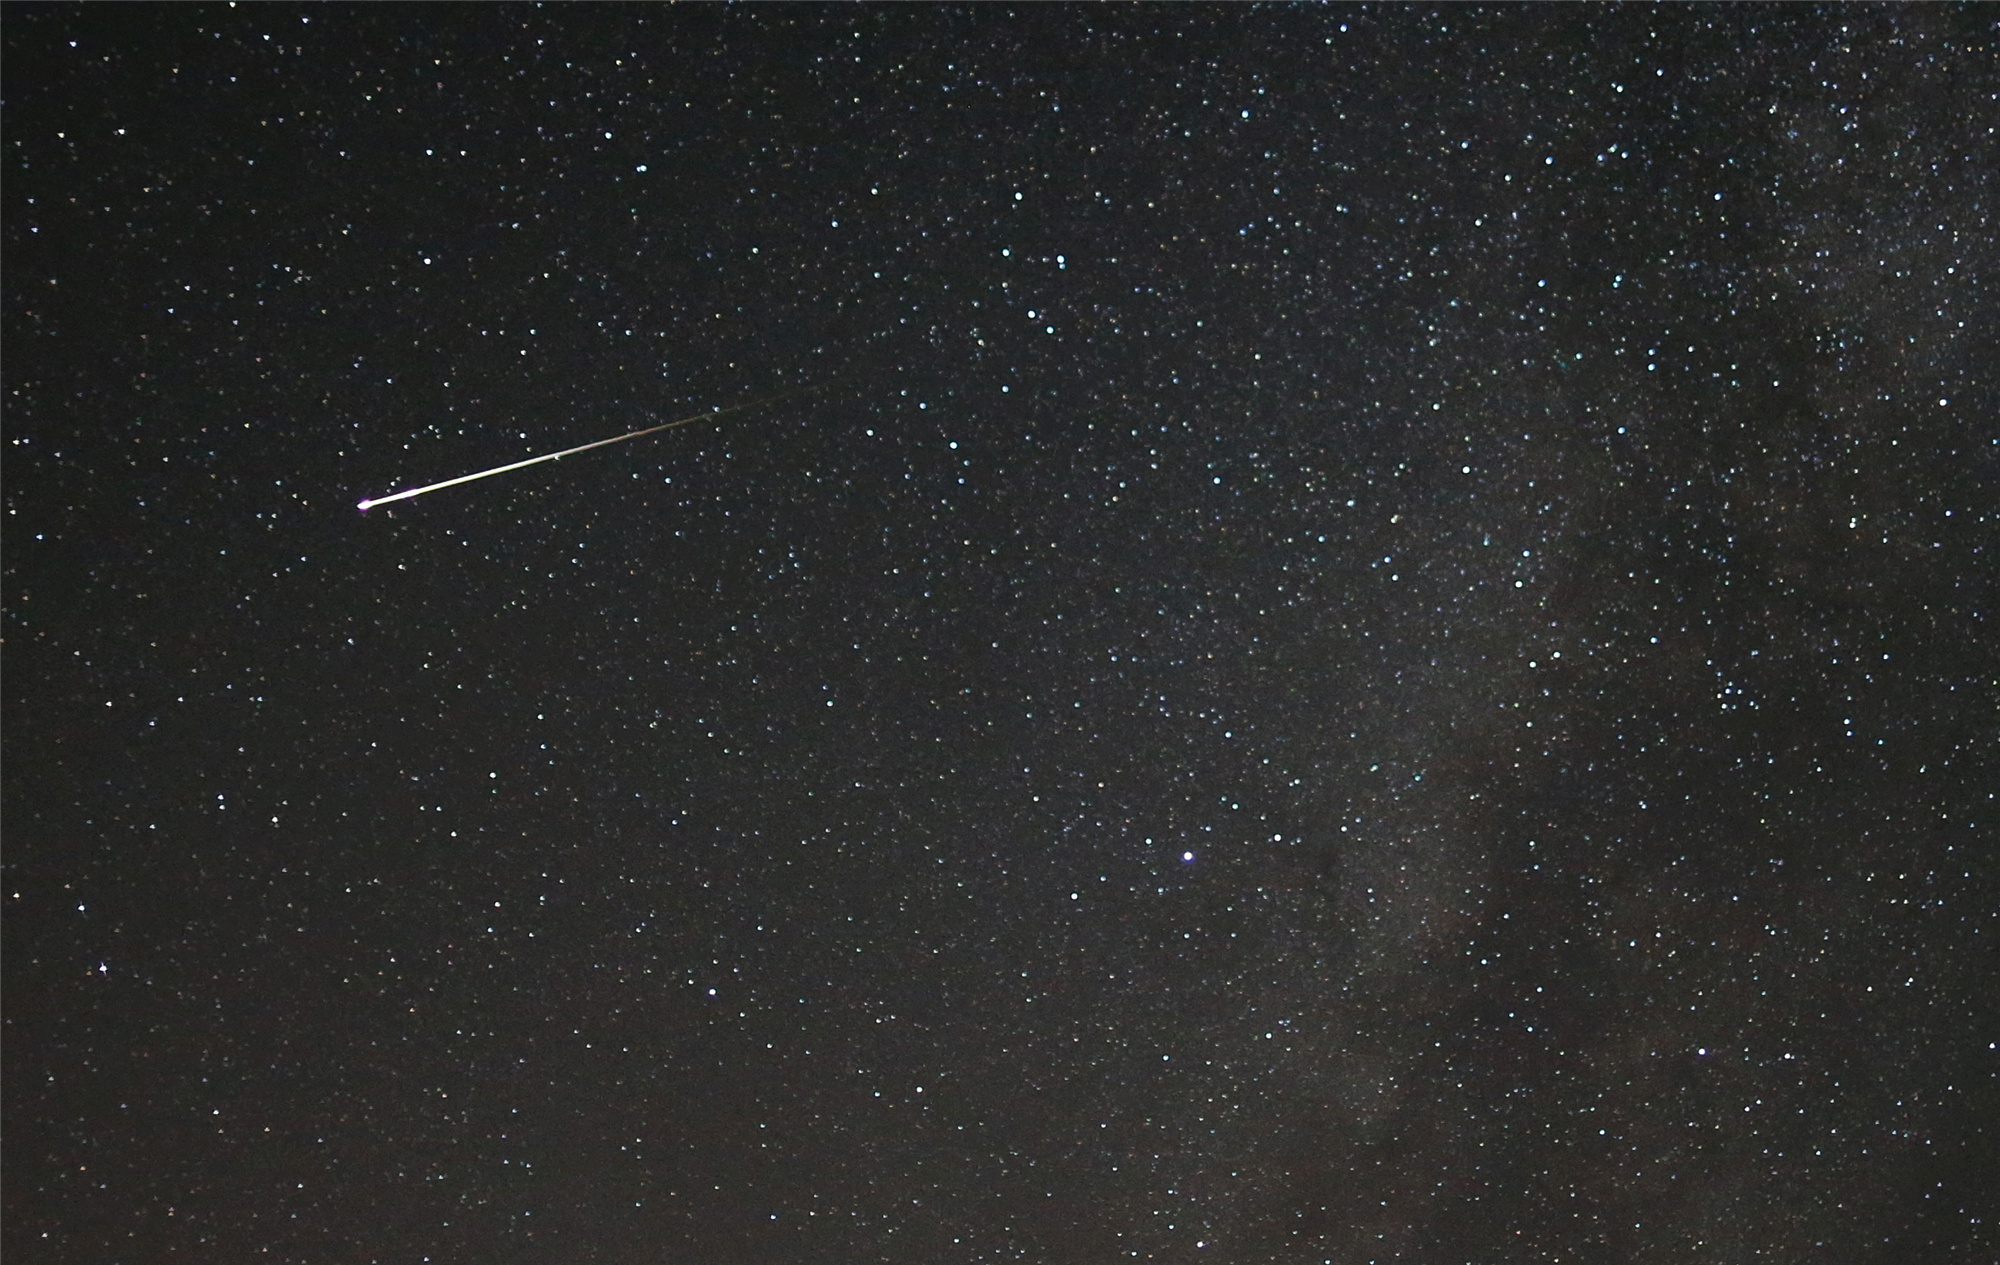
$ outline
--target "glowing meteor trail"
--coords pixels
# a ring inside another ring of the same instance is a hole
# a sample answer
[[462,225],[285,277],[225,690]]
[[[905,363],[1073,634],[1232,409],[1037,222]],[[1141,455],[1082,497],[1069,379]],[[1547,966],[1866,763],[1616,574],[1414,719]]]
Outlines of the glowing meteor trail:
[[376,506],[412,498],[434,491],[509,472],[539,463],[560,459],[590,450],[745,410],[804,391],[821,390],[828,383],[815,387],[799,387],[724,408],[685,417],[613,437],[534,457],[427,485],[395,492],[378,498],[367,498],[358,502],[358,509],[364,512]]

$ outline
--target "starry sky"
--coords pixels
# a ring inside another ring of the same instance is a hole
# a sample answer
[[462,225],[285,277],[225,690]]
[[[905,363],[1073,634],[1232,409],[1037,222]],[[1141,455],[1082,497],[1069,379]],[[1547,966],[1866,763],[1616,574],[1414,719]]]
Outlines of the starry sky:
[[[2000,450],[1992,300],[1998,65],[1992,10],[1969,8],[184,7],[9,7],[5,131],[5,1253],[22,1261],[848,1262],[1933,1261],[1991,1258],[2000,1156],[1995,569]],[[690,416],[684,427],[362,513],[359,500]]]

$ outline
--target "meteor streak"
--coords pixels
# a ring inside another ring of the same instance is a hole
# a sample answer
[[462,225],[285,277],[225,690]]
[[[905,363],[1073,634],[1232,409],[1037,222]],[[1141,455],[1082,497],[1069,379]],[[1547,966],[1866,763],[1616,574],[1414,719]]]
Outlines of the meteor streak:
[[412,498],[437,490],[505,473],[543,462],[556,460],[590,450],[745,410],[804,391],[818,391],[829,383],[814,387],[798,387],[731,406],[685,417],[617,436],[530,458],[423,486],[399,491],[381,497],[361,499],[357,508],[364,512],[376,506]]

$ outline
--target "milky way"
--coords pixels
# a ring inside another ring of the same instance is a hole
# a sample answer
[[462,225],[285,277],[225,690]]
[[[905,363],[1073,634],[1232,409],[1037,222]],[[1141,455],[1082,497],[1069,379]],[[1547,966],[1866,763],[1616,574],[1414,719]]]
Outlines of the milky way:
[[[1996,1257],[1994,591],[1993,24],[1986,8],[28,7],[7,13],[5,356],[5,1254],[21,1261],[847,1262],[1934,1261]],[[577,450],[602,451],[392,505],[381,491]]]

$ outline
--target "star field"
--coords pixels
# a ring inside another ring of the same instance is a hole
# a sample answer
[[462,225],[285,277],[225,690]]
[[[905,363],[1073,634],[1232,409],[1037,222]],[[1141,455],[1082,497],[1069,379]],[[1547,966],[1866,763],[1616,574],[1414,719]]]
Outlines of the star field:
[[[5,33],[5,1087],[4,1249],[22,1261],[906,1262],[1975,1261],[1994,1252],[2000,1013],[1995,1007],[1996,399],[1993,382],[1995,30],[1981,8],[399,7],[13,7]],[[363,499],[742,404],[714,419],[358,513]]]

